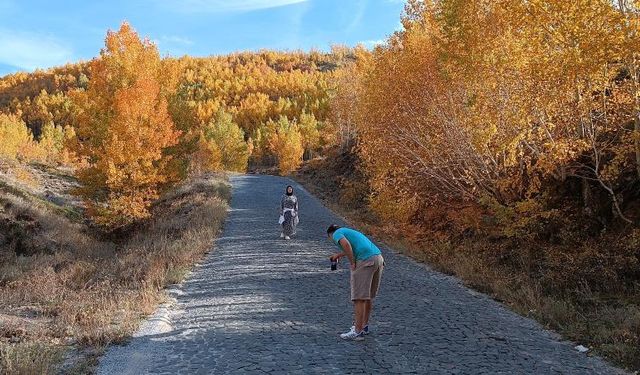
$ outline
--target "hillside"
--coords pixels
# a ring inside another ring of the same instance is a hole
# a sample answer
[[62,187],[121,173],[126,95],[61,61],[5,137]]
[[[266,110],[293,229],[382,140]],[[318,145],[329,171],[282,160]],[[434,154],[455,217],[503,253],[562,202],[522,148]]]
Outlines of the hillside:
[[272,167],[289,155],[282,173],[298,166],[303,156],[318,152],[331,136],[326,130],[328,95],[334,70],[354,61],[353,49],[335,47],[332,53],[263,51],[205,58],[160,58],[156,46],[140,38],[126,22],[118,31],[107,33],[107,46],[95,60],[36,72],[11,74],[0,79],[0,310],[0,368],[3,373],[91,372],[96,358],[106,345],[126,339],[143,315],[150,314],[164,297],[162,287],[180,281],[194,263],[209,249],[223,222],[230,193],[221,171],[229,170],[245,171],[249,162]]
[[331,118],[339,120],[336,150],[301,168],[301,178],[321,189],[338,207],[392,241],[398,241],[412,255],[454,275],[573,339],[588,342],[597,352],[634,369],[640,368],[640,306],[640,119],[639,11],[636,3],[601,1],[446,1],[428,2],[408,0],[401,22],[404,27],[371,53],[345,69],[332,102]]
[[186,182],[163,196],[152,208],[153,218],[114,236],[105,234],[90,224],[83,214],[83,205],[69,194],[78,182],[64,170],[39,166],[23,166],[19,175],[5,165],[0,173],[0,366],[0,372],[14,374],[53,373],[59,370],[62,362],[66,372],[86,373],[90,371],[98,356],[106,345],[126,339],[144,315],[151,313],[164,297],[162,289],[165,285],[179,282],[193,263],[208,251],[226,216],[226,203],[230,197],[229,188],[222,176],[210,176]]
[[[117,250],[155,227],[161,217],[183,214],[167,198],[202,174],[255,171],[296,176],[340,212],[414,256],[511,306],[616,363],[635,370],[640,369],[640,37],[640,7],[632,1],[408,0],[398,29],[376,48],[334,47],[330,53],[259,51],[207,57],[162,58],[157,46],[124,21],[118,30],[108,31],[102,51],[91,61],[30,73],[19,73],[0,78],[0,160],[3,164],[3,229],[12,234],[1,237],[8,249],[8,280],[30,280],[20,267],[38,268],[42,260],[48,276],[58,272],[46,262],[71,261],[56,243],[68,238],[50,240],[47,214],[59,218],[50,222],[75,229],[84,247]],[[84,265],[64,278],[81,290],[87,282]],[[164,278],[151,273],[157,288]],[[221,194],[210,191],[205,202]]]
[[[313,114],[320,123],[327,118],[327,91],[331,85],[332,72],[355,61],[354,49],[336,46],[331,53],[311,52],[285,52],[275,51],[241,52],[228,55],[199,58],[165,58],[162,63],[167,67],[174,67],[175,79],[179,81],[176,92],[182,104],[195,111],[192,118],[182,120],[208,123],[220,107],[233,115],[233,121],[239,124],[248,137],[255,137],[254,132],[259,125],[286,115],[291,120],[298,119],[302,113]],[[39,137],[43,125],[50,121],[61,127],[72,125],[72,102],[69,96],[72,91],[87,89],[91,76],[90,63],[85,62],[28,73],[15,73],[0,78],[0,113],[18,114],[35,136]]]

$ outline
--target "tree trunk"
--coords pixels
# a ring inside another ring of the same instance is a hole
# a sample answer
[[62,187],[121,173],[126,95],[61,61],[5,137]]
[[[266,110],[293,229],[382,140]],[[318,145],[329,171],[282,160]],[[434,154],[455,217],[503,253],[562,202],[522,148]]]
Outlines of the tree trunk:
[[593,216],[594,213],[592,209],[593,205],[592,206],[593,198],[591,188],[588,181],[584,178],[580,178],[581,184],[583,206],[584,212],[589,216]]
[[638,178],[640,178],[640,107],[638,104],[638,100],[636,97],[636,107],[634,119],[634,144],[635,152],[636,166],[636,170]]

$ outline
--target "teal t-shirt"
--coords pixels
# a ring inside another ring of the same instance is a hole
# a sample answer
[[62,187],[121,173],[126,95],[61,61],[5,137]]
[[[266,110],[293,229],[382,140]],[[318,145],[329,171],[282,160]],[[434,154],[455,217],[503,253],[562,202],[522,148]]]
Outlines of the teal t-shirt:
[[348,228],[340,228],[334,232],[332,238],[336,245],[340,247],[339,242],[342,238],[346,238],[351,245],[354,255],[356,261],[362,261],[376,255],[381,255],[381,252],[377,246],[363,234],[355,230]]

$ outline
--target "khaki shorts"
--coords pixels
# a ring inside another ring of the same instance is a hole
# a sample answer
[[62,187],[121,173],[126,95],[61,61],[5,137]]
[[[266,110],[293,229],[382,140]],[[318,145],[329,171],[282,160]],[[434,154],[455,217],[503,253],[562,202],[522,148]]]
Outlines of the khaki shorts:
[[356,269],[351,272],[350,285],[351,283],[351,300],[373,300],[377,294],[380,284],[381,277],[384,266],[384,258],[380,255],[376,255],[365,260],[356,262]]

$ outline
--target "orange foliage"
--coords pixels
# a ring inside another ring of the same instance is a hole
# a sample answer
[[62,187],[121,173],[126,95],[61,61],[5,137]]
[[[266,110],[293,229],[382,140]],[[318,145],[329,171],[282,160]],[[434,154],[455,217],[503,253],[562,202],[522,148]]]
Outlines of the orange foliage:
[[251,138],[256,146],[252,153],[253,162],[258,163],[277,159],[268,143],[260,140],[268,138],[268,121],[277,121],[281,115],[299,123],[304,139],[304,148],[310,153],[318,150],[328,143],[328,134],[322,132],[327,120],[330,89],[334,84],[333,77],[335,68],[341,60],[353,58],[350,49],[346,49],[341,57],[330,54],[291,52],[287,53],[268,51],[261,51],[257,53],[239,53],[208,58],[180,58],[181,71],[177,94],[177,105],[181,110],[173,116],[178,128],[201,129],[212,120],[221,109],[232,116],[232,121],[242,129],[247,139]]
[[609,197],[611,207],[619,218],[627,220],[618,192],[627,190],[640,179],[640,112],[638,58],[638,9],[630,5],[618,6],[603,0],[582,0],[571,2],[559,0],[515,1],[459,0],[425,1],[409,0],[402,22],[405,29],[394,34],[368,58],[360,59],[356,69],[356,79],[345,77],[355,88],[352,100],[345,100],[347,93],[338,93],[332,107],[338,128],[349,129],[351,122],[356,124],[360,153],[366,163],[374,193],[371,202],[383,215],[402,206],[409,196],[417,201],[401,216],[409,221],[417,208],[442,202],[481,201],[486,198],[505,206],[539,195],[550,186],[576,180],[581,182],[586,207],[593,205],[589,197],[599,190]]
[[19,159],[31,159],[36,152],[37,146],[33,139],[32,133],[20,119],[15,116],[11,116],[0,114],[0,158],[12,160]]
[[[332,53],[263,51],[202,58],[183,57],[179,59],[167,58],[160,61],[163,72],[157,77],[161,87],[176,88],[165,93],[171,117],[180,134],[177,144],[164,150],[172,158],[168,162],[175,178],[183,178],[189,170],[200,169],[196,165],[204,154],[210,153],[210,146],[201,141],[205,128],[221,109],[232,116],[232,122],[238,125],[244,134],[245,141],[251,140],[253,163],[274,163],[276,159],[267,142],[256,142],[269,132],[265,125],[270,121],[277,121],[281,114],[299,123],[307,158],[311,157],[329,143],[333,135],[328,122],[328,100],[336,84],[333,76],[338,68],[355,59],[355,50],[347,47],[333,47]],[[19,115],[38,140],[41,136],[43,127],[50,123],[57,127],[76,126],[77,99],[71,100],[70,95],[74,90],[87,90],[92,74],[91,63],[79,63],[32,73],[16,73],[0,79],[0,112]],[[234,169],[244,169],[247,165],[239,167],[245,158],[241,157],[234,164]]]
[[157,198],[161,189],[172,182],[172,174],[168,167],[169,158],[163,150],[176,144],[178,135],[168,111],[167,96],[173,89],[162,68],[157,48],[147,40],[142,41],[130,26],[124,23],[118,32],[109,32],[100,57],[91,62],[91,77],[88,90],[75,93],[74,98],[76,105],[80,108],[76,123],[77,138],[72,142],[72,150],[88,164],[77,173],[84,186],[79,190],[87,201],[91,214],[98,223],[111,227],[121,226],[147,216],[150,203]]
[[300,132],[298,124],[294,121],[290,121],[283,116],[276,122],[271,121],[266,125],[272,129],[268,142],[270,148],[278,160],[278,166],[281,174],[285,175],[297,169],[301,165],[304,150],[303,145],[303,138]]

